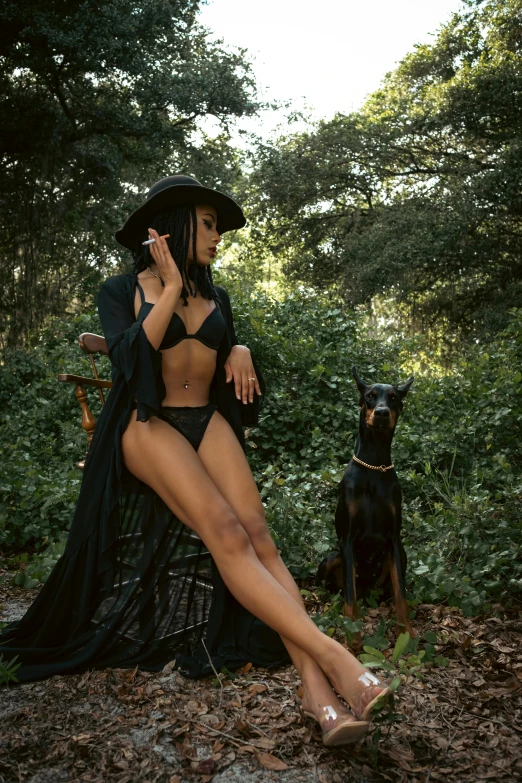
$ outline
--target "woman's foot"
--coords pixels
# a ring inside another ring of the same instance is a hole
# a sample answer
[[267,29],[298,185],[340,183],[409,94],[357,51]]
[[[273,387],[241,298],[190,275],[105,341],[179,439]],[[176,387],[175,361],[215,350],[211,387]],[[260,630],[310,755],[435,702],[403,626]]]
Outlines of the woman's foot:
[[384,705],[390,699],[392,691],[386,684],[382,682],[370,672],[367,669],[357,680],[363,685],[363,689],[360,693],[356,707],[356,714],[361,715],[361,720],[371,720],[372,715],[380,710]]
[[323,679],[316,677],[308,689],[303,683],[303,697],[301,706],[304,714],[308,717],[315,719],[320,725],[323,737],[323,741],[326,746],[349,744],[359,741],[367,731],[370,724],[366,721],[358,721],[350,710],[344,706],[333,691],[325,676],[321,673]]
[[357,721],[353,713],[346,711],[342,714],[338,714],[332,706],[329,705],[322,708],[322,713],[320,717],[302,708],[305,715],[318,721],[321,728],[324,746],[334,746],[354,743],[360,741],[368,731],[369,725],[368,721]]
[[372,714],[382,707],[391,695],[391,689],[357,661],[342,647],[332,667],[327,673],[333,686],[351,708],[356,718],[363,722],[371,719]]

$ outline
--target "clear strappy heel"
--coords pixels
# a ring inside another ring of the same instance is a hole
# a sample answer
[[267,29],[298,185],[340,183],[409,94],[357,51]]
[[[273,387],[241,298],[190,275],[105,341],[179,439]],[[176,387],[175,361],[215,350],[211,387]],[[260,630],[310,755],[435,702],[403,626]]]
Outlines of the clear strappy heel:
[[323,715],[319,719],[312,713],[302,708],[303,714],[319,723],[322,731],[324,745],[328,747],[354,743],[360,741],[369,729],[369,722],[364,720],[362,721],[354,720],[354,716],[350,714],[338,714],[334,707],[326,705],[323,709]]
[[[359,693],[351,698],[349,703],[354,713],[362,722],[371,720],[372,715],[388,702],[391,696],[392,692],[391,688],[380,680],[369,671],[366,671],[357,678],[357,683],[361,683],[364,687]],[[381,690],[373,695],[377,688]]]

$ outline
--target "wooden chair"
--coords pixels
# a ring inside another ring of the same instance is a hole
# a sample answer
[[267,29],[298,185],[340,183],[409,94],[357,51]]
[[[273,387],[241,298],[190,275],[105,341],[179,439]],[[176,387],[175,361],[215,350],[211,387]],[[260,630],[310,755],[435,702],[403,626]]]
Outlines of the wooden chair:
[[[105,402],[103,389],[110,389],[112,385],[111,381],[100,379],[98,373],[94,359],[95,354],[108,355],[107,345],[104,337],[89,333],[83,333],[77,338],[80,347],[89,357],[93,371],[94,378],[85,377],[69,374],[58,374],[58,382],[75,383],[75,394],[81,408],[82,416],[81,424],[87,436],[87,451],[94,433],[96,424],[96,420],[89,407],[85,386],[97,388],[102,406]],[[83,470],[85,460],[81,460],[76,465]]]

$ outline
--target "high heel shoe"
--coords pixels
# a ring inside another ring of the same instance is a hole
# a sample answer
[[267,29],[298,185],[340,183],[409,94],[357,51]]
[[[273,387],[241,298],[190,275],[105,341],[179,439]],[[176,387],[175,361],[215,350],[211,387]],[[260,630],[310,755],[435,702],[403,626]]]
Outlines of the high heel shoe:
[[[356,716],[360,716],[361,721],[366,721],[371,720],[372,714],[376,713],[390,698],[392,694],[391,688],[382,682],[368,670],[358,677],[358,682],[362,683],[365,687],[361,693],[356,698],[351,700],[350,704]],[[366,704],[364,704],[364,697],[376,687],[381,688],[380,692]]]
[[358,742],[366,733],[369,727],[368,721],[360,721],[354,720],[354,716],[350,715],[338,715],[335,709],[331,706],[327,706],[323,708],[324,715],[319,719],[312,713],[302,708],[302,711],[304,715],[317,721],[321,727],[324,745],[330,747]]

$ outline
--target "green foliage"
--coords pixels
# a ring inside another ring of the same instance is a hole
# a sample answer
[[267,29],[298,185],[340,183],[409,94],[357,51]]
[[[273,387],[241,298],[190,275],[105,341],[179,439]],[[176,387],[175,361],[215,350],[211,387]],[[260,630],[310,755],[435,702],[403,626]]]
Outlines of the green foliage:
[[347,311],[335,300],[295,292],[279,302],[260,294],[243,303],[238,291],[235,299],[241,339],[253,346],[267,375],[270,392],[264,405],[260,426],[250,434],[246,447],[267,509],[267,516],[281,553],[296,577],[314,575],[319,561],[335,544],[333,519],[337,496],[337,484],[352,454],[358,429],[358,396],[349,370],[354,363],[364,380],[396,382],[417,370],[415,385],[407,398],[394,443],[393,456],[404,492],[404,540],[409,559],[408,574],[414,598],[429,602],[447,601],[468,613],[476,613],[488,600],[519,593],[522,587],[522,560],[520,546],[522,507],[519,441],[522,418],[522,376],[515,370],[522,362],[522,311],[513,309],[509,326],[487,349],[479,345],[466,346],[450,371],[427,361],[423,336],[407,339],[399,335],[378,341],[367,337],[368,321]]
[[[381,618],[373,637],[365,636],[361,643],[364,651],[360,656],[360,660],[369,668],[378,668],[396,677],[400,675],[420,675],[425,665],[444,667],[448,665],[448,659],[436,652],[437,636],[433,631],[426,632],[421,638],[411,639],[409,633],[401,633],[397,638],[393,651],[389,652],[390,645],[386,633],[392,624]],[[360,619],[353,621],[344,615],[343,609],[344,603],[343,596],[339,593],[331,597],[331,601],[322,613],[314,615],[312,619],[323,632],[330,636],[339,635],[345,638],[349,645],[353,645],[357,635],[359,644],[364,617],[366,610],[363,602],[359,601],[359,609]],[[315,593],[321,594],[320,587]],[[422,650],[418,648],[422,642]]]
[[[429,631],[423,635],[422,639],[416,638],[412,639],[408,632],[402,633],[398,636],[393,650],[389,657],[385,656],[382,651],[368,645],[363,645],[364,653],[360,655],[360,660],[368,668],[376,668],[396,677],[402,675],[409,676],[413,675],[420,676],[425,665],[445,667],[448,665],[448,659],[441,655],[437,654],[434,645],[438,643],[435,632]],[[418,648],[423,641],[423,649]]]
[[[51,537],[58,535],[59,539],[30,555],[26,552],[6,559],[6,566],[16,573],[11,581],[13,585],[27,589],[34,588],[40,583],[45,581],[59,558],[64,552],[66,540],[66,534],[52,528]],[[46,536],[43,540],[44,545],[50,536]]]
[[[349,618],[344,616],[343,610],[344,602],[342,595],[339,593],[331,597],[331,603],[327,603],[323,612],[319,614],[315,614],[312,618],[315,623],[323,632],[332,637],[336,634],[344,636],[350,646],[353,642],[356,634],[359,634],[362,629],[362,620],[360,619],[353,621]],[[321,595],[321,587],[317,591],[317,595]],[[360,607],[363,613],[364,608]]]
[[[42,334],[38,346],[24,351],[14,350],[6,352],[0,370],[0,544],[4,552],[37,551],[44,556],[31,566],[26,556],[20,563],[26,574],[18,583],[29,586],[44,577],[59,554],[55,542],[69,527],[82,476],[76,465],[85,453],[87,442],[80,425],[81,415],[72,384],[57,383],[57,374],[66,372],[93,377],[88,358],[79,350],[76,338],[83,331],[102,332],[97,317],[85,315],[68,322],[56,318]],[[95,415],[100,408],[96,393],[89,392],[92,409]],[[98,363],[102,376],[109,377],[107,360]]]
[[3,659],[3,655],[0,655],[0,684],[18,683],[18,680],[15,673],[21,665],[21,662],[17,663],[17,656],[9,661]]
[[406,306],[415,331],[428,324],[487,335],[506,325],[508,308],[522,305],[521,167],[519,163],[522,140],[520,121],[522,86],[522,12],[522,0],[472,0],[442,28],[432,44],[419,46],[400,63],[360,111],[322,121],[307,132],[282,138],[274,145],[260,145],[254,161],[254,171],[245,194],[256,221],[250,235],[250,254],[265,256],[268,250],[294,280],[327,289],[336,287],[350,304],[366,303],[376,295],[392,295]]

